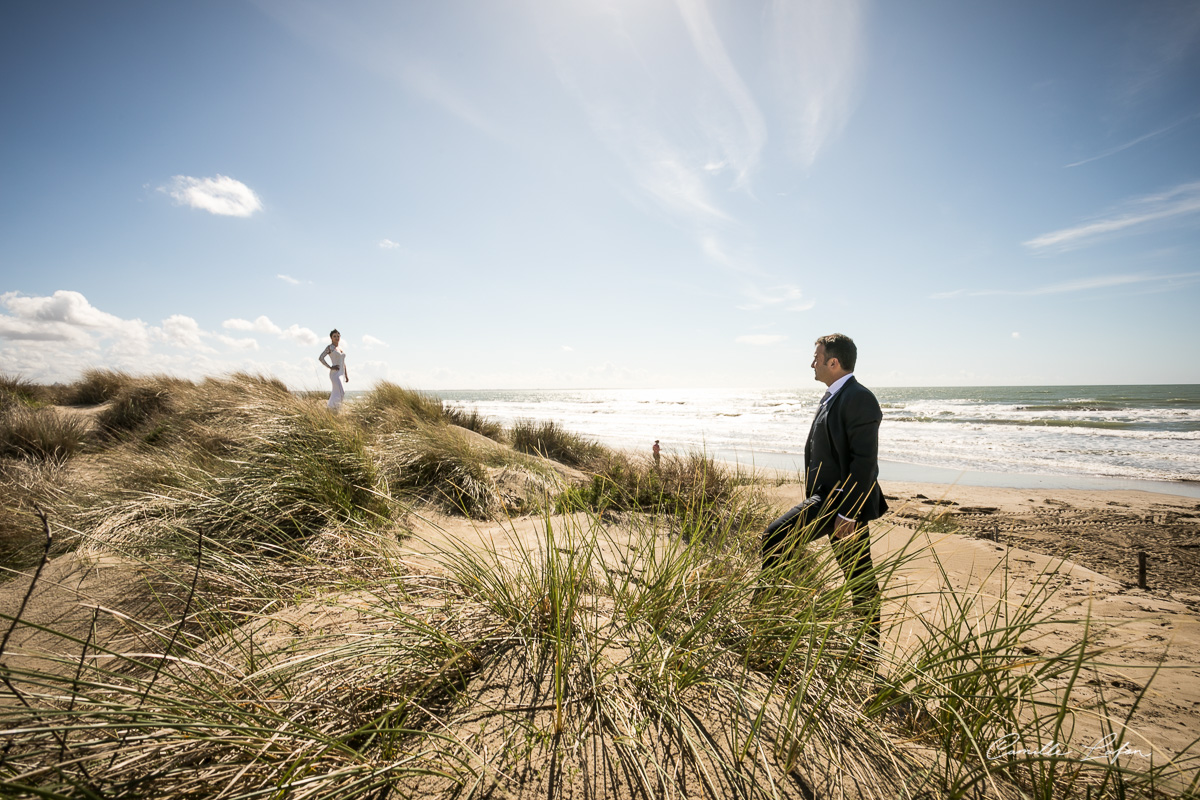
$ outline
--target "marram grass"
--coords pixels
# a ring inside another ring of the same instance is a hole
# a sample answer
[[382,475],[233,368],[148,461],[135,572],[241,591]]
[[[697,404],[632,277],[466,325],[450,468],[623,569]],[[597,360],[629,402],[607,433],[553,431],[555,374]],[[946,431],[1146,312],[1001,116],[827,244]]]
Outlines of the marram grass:
[[[1045,632],[1068,624],[1048,611],[1059,581],[1051,568],[1024,598],[934,595],[888,593],[885,621],[919,628],[916,648],[875,652],[827,547],[809,547],[768,573],[758,571],[758,533],[770,513],[749,482],[700,454],[651,464],[536,429],[530,454],[573,447],[569,460],[594,469],[583,486],[566,490],[562,469],[462,431],[461,421],[431,397],[387,385],[363,406],[338,416],[270,381],[246,376],[197,384],[105,374],[88,376],[75,396],[136,399],[138,386],[163,393],[127,417],[120,436],[100,436],[65,462],[23,452],[0,459],[0,474],[27,545],[23,558],[35,568],[0,587],[0,796],[53,798],[464,797],[1164,797],[1194,795],[1198,787],[1195,747],[1172,760],[1090,760],[1044,747],[1096,723],[1123,742],[1132,716],[1083,688],[1104,657],[1084,619],[1070,645],[1047,646]],[[79,605],[89,624],[51,623],[32,611],[53,585],[36,572],[64,549],[126,565],[120,601]],[[433,510],[473,516],[507,533],[443,550],[433,573],[403,567],[405,525]],[[876,566],[884,584],[927,546],[920,530],[904,550]],[[517,503],[501,486],[514,473],[529,479],[529,497]],[[909,611],[933,601],[938,613]],[[31,641],[49,656],[30,658]],[[49,512],[44,527],[32,507]]]

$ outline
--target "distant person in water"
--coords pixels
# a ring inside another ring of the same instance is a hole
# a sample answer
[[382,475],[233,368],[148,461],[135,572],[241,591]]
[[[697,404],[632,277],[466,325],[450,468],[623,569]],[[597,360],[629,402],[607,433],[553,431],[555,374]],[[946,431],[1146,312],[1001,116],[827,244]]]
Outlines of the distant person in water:
[[653,457],[656,467],[659,467],[661,457],[660,452],[660,447],[659,440],[655,440],[652,449]]
[[[330,332],[331,342],[318,357],[320,362],[330,371],[331,391],[327,406],[331,410],[337,411],[341,406],[345,394],[344,383],[348,383],[349,379],[345,361],[345,352],[340,347],[340,332],[336,328]],[[325,361],[328,356],[329,362]]]

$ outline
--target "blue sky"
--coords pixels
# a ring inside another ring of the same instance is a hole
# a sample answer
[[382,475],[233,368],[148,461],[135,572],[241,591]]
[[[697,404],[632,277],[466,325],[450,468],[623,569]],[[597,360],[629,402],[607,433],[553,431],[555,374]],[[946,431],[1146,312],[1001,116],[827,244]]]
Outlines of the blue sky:
[[812,339],[839,330],[860,344],[859,376],[869,385],[1200,383],[1200,4],[1193,2],[765,2],[698,0],[355,2],[264,1],[9,3],[0,37],[0,371],[40,381],[71,380],[89,366],[196,377],[245,370],[271,373],[302,389],[327,385],[316,358],[333,326],[342,330],[353,390],[383,379],[425,389],[473,388],[810,386]]

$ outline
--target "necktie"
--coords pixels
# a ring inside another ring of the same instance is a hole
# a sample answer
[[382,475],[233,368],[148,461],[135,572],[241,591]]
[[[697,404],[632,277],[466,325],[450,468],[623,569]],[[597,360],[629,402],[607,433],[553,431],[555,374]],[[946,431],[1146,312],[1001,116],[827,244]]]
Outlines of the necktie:
[[817,411],[813,418],[810,428],[808,439],[808,445],[806,448],[806,453],[812,442],[813,436],[815,432],[815,426],[817,418],[820,414],[826,402],[830,397],[832,393],[827,390],[822,397],[819,403]]

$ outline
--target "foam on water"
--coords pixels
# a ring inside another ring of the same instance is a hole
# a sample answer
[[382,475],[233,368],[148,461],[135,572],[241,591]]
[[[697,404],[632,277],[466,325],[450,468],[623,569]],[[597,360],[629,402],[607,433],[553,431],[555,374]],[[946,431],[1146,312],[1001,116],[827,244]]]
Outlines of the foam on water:
[[[1159,481],[1200,481],[1200,386],[904,388],[875,390],[884,412],[879,456],[887,461],[979,471],[1109,477]],[[507,425],[520,418],[557,421],[567,428],[617,447],[648,448],[655,438],[679,452],[697,448],[750,455],[800,456],[821,391],[811,390],[618,390],[439,392],[446,401],[468,406]]]

